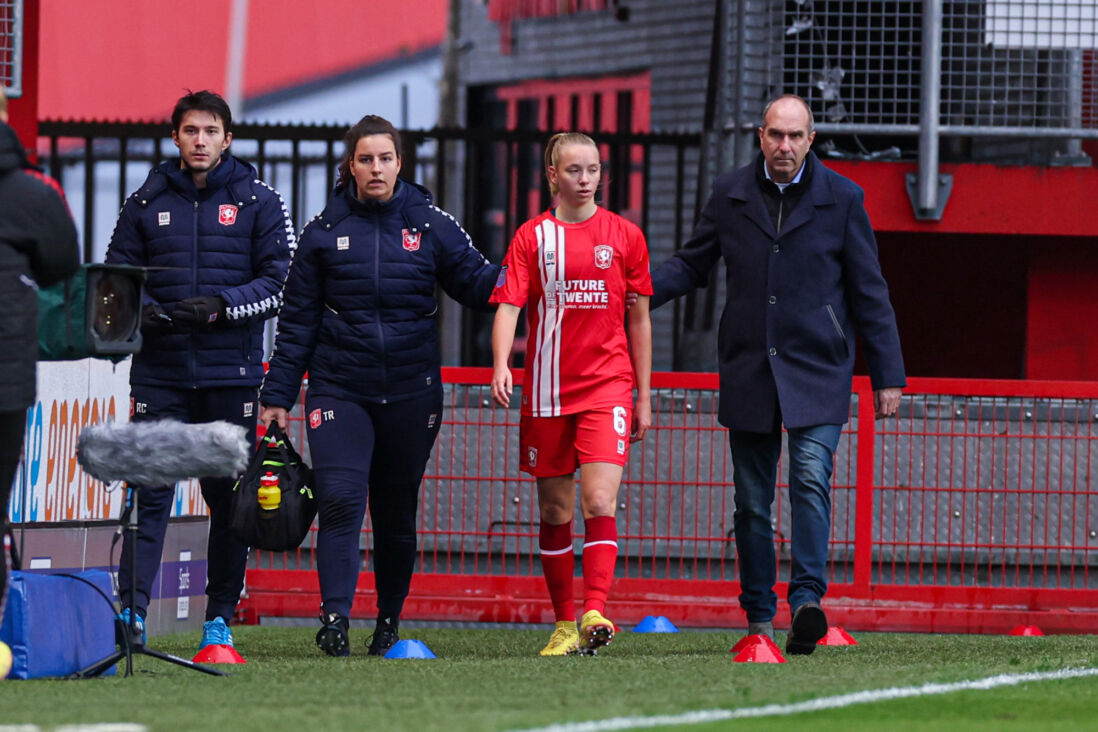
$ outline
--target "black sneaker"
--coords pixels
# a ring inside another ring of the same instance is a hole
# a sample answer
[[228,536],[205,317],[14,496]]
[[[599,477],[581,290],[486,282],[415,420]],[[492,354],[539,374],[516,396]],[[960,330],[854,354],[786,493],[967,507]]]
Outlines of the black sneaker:
[[367,655],[376,656],[382,656],[387,652],[400,640],[397,625],[388,618],[384,619],[379,618],[374,632],[368,640],[368,648]]
[[797,607],[794,611],[785,649],[786,654],[801,655],[808,655],[814,652],[818,641],[826,635],[828,628],[826,616],[819,604],[815,602],[808,602]]
[[320,618],[322,625],[316,636],[316,643],[327,655],[337,657],[349,656],[350,648],[348,633],[349,622],[348,618],[336,612],[322,614]]

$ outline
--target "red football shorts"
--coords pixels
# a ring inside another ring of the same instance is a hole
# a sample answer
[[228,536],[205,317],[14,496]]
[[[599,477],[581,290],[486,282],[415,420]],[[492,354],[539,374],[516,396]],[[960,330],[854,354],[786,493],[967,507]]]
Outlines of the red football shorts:
[[534,417],[523,415],[520,420],[520,468],[535,477],[552,477],[571,474],[583,463],[604,462],[624,466],[628,458],[632,407],[610,407],[557,417]]

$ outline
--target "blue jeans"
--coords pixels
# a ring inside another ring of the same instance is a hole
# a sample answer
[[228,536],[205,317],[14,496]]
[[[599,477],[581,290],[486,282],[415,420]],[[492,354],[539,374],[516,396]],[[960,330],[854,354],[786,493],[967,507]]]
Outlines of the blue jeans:
[[[776,555],[771,518],[781,446],[781,426],[768,434],[729,430],[735,489],[734,531],[738,556],[741,587],[740,603],[750,622],[771,622],[776,612],[777,598],[773,588],[776,578]],[[834,455],[841,433],[841,425],[820,425],[788,430],[789,458],[789,488],[791,515],[791,574],[788,589],[788,599],[791,609],[810,601],[819,602],[826,591],[825,569],[828,553],[831,508],[830,487]]]

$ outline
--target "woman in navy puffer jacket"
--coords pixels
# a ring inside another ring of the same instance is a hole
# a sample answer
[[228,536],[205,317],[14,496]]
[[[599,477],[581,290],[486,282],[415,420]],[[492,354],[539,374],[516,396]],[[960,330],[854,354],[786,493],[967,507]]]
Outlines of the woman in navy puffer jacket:
[[397,625],[413,572],[416,550],[415,521],[419,484],[441,423],[442,391],[437,324],[436,284],[462,304],[484,309],[500,271],[475,249],[469,237],[452,216],[432,205],[428,190],[400,178],[400,136],[388,121],[369,114],[347,131],[339,181],[324,210],[305,227],[285,284],[274,352],[261,392],[261,422],[285,424],[307,369],[310,381],[305,405],[319,511],[317,558],[322,607],[318,646],[331,656],[349,655],[348,626],[359,567],[359,535],[368,498],[374,532],[373,562],[378,596],[377,625],[367,653],[381,656],[398,640]]

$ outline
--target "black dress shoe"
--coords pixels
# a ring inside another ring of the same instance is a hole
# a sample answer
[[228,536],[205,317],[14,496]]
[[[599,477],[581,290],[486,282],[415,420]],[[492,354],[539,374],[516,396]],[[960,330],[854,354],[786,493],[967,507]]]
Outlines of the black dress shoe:
[[820,605],[815,602],[808,602],[797,607],[794,611],[785,649],[786,654],[799,655],[807,655],[813,653],[816,648],[818,641],[826,635],[828,628],[827,618]]

